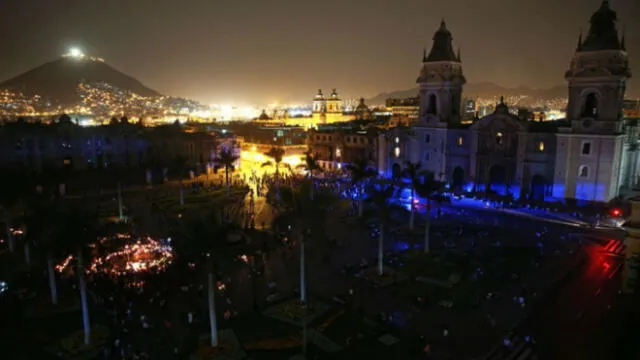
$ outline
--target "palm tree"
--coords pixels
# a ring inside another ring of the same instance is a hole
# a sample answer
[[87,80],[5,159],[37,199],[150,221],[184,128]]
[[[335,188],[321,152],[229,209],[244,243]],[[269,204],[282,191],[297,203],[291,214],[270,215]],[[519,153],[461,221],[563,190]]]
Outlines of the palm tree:
[[262,167],[270,166],[274,166],[275,168],[276,195],[276,202],[280,202],[280,188],[279,171],[285,152],[283,148],[279,147],[272,147],[265,155],[273,159],[265,162],[262,165]]
[[323,169],[319,165],[317,159],[318,155],[313,156],[310,149],[305,155],[305,159],[304,163],[297,166],[299,168],[307,171],[307,176],[310,181],[310,190],[309,196],[312,201],[314,197],[315,181],[314,175],[314,171],[322,171]]
[[87,290],[84,260],[87,255],[87,242],[95,240],[97,232],[96,226],[97,224],[97,215],[89,210],[73,207],[67,212],[63,218],[67,220],[62,228],[61,237],[65,243],[71,250],[71,252],[76,254],[76,262],[82,312],[84,339],[85,345],[89,345],[91,341],[91,331],[90,318],[88,306]]
[[415,216],[415,207],[414,200],[415,202],[416,185],[420,183],[421,167],[421,163],[412,163],[408,161],[405,163],[404,176],[410,181],[411,187],[410,209],[410,213],[409,228],[411,232],[414,228]]
[[389,215],[388,199],[392,197],[394,189],[391,183],[380,182],[376,184],[374,191],[372,191],[370,199],[376,207],[378,211],[380,229],[379,227],[378,256],[378,274],[383,276],[384,270],[384,228]]
[[214,161],[215,162],[214,171],[216,171],[223,168],[225,172],[225,179],[227,191],[227,196],[231,195],[230,194],[230,179],[229,174],[235,170],[235,164],[239,157],[234,153],[232,149],[228,148],[222,148],[217,155]]
[[[215,299],[216,282],[215,278],[216,270],[216,258],[224,255],[224,247],[226,244],[226,230],[218,221],[206,219],[200,219],[191,224],[187,233],[184,247],[187,257],[195,261],[205,258],[207,265],[207,280],[208,302],[210,329],[210,343],[211,347],[218,347],[218,332]],[[216,218],[213,213],[211,218]]]
[[363,216],[364,204],[364,189],[369,179],[376,176],[376,171],[369,167],[368,163],[365,159],[361,159],[357,161],[349,164],[348,163],[347,168],[351,175],[351,184],[357,187],[358,191],[358,216],[361,217]]
[[419,196],[426,198],[428,203],[427,208],[425,214],[425,223],[424,246],[424,252],[427,253],[429,252],[430,244],[430,202],[429,198],[432,194],[435,189],[434,183],[428,180],[423,184],[418,184],[414,187]]
[[44,249],[46,256],[46,261],[50,292],[52,304],[57,306],[58,302],[58,294],[55,269],[54,264],[54,257],[61,249],[64,239],[61,237],[62,229],[61,225],[65,224],[64,216],[65,212],[59,199],[53,199],[50,201],[39,201],[39,205],[34,211],[31,217],[29,217],[26,228],[29,230],[26,235],[30,242],[37,243],[40,247]]

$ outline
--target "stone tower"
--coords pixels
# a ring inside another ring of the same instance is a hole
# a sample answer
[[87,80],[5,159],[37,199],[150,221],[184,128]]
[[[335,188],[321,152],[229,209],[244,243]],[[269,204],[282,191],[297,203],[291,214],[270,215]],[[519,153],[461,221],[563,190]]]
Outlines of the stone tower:
[[313,102],[313,108],[312,112],[315,114],[316,113],[322,113],[326,111],[326,100],[323,94],[322,89],[319,89],[317,94],[315,96]]
[[419,86],[420,106],[420,120],[425,123],[438,124],[459,123],[461,119],[462,86],[466,83],[462,68],[460,53],[456,54],[453,48],[452,36],[443,19],[433,38],[432,47],[428,55],[425,48],[422,61],[423,65],[419,76],[416,82]]
[[339,96],[335,88],[334,88],[329,98],[326,103],[327,105],[327,112],[330,113],[342,113],[342,101]]
[[623,131],[623,121],[622,108],[627,81],[631,76],[623,37],[620,38],[616,28],[617,15],[605,0],[591,18],[589,32],[584,40],[580,37],[569,69],[565,74],[569,90],[569,99],[567,107],[567,120],[571,123],[571,127],[561,128],[557,134],[557,148],[554,179],[553,196],[557,198],[572,198],[586,201],[605,202],[617,197],[628,177],[633,175],[626,172],[630,158],[627,143],[627,136]]
[[609,6],[609,2],[605,0],[600,7],[592,16],[590,20],[590,29],[584,42],[580,36],[575,53],[565,77],[569,85],[569,100],[567,110],[567,119],[571,121],[573,132],[581,133],[612,134],[621,132],[622,118],[622,108],[627,81],[631,76],[628,59],[623,36],[620,40],[616,27],[617,15]]

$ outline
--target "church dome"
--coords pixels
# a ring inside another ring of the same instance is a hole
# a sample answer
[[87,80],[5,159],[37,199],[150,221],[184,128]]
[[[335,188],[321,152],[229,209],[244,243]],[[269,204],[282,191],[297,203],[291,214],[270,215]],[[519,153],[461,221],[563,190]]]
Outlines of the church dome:
[[365,99],[363,98],[361,98],[359,103],[357,107],[356,106],[356,111],[368,111],[369,109],[367,105],[365,103]]
[[270,117],[266,114],[266,110],[263,110],[261,114],[259,115],[258,120],[270,120]]
[[360,120],[365,119],[367,120],[371,118],[371,111],[365,103],[365,102],[364,98],[361,98],[359,103],[354,112],[356,116],[356,118]]

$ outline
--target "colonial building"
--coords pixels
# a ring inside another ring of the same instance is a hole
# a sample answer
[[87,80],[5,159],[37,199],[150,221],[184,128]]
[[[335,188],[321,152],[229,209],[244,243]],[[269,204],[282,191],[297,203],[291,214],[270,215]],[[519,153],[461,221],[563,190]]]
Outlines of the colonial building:
[[62,168],[72,170],[104,169],[116,166],[131,168],[141,168],[151,166],[165,166],[172,167],[178,164],[193,168],[204,167],[215,154],[216,147],[215,138],[205,133],[186,133],[174,125],[146,128],[131,124],[119,124],[103,126],[87,127],[78,126],[67,120],[48,125],[42,124],[10,123],[0,127],[0,167],[25,169],[38,172],[43,170]]
[[415,124],[419,117],[420,101],[420,97],[411,97],[413,98],[397,99],[387,99],[386,104],[386,109],[391,115],[389,122],[389,127],[404,126],[410,126]]
[[399,176],[406,162],[419,163],[438,180],[448,183],[455,189],[494,192],[503,195],[549,200],[573,198],[579,200],[604,202],[624,193],[635,184],[638,174],[638,149],[637,121],[625,120],[622,111],[626,81],[632,76],[629,69],[624,37],[620,39],[616,29],[616,13],[611,9],[606,0],[591,18],[591,27],[585,40],[580,39],[570,67],[565,76],[569,84],[569,101],[566,120],[544,122],[528,121],[514,114],[501,98],[493,113],[471,123],[463,123],[461,115],[462,92],[465,81],[460,53],[454,51],[451,33],[443,21],[434,36],[431,51],[424,53],[420,74],[417,80],[420,100],[420,116],[417,124],[409,128],[396,128],[386,134],[382,148],[384,173],[388,176]]
[[368,128],[359,128],[355,126],[351,128],[323,128],[309,131],[307,139],[307,145],[311,153],[315,155],[318,162],[321,167],[327,170],[341,170],[346,164],[363,161],[367,161],[372,168],[379,169],[384,167],[378,161],[384,157],[380,157],[380,140],[384,138],[378,129],[372,127]]

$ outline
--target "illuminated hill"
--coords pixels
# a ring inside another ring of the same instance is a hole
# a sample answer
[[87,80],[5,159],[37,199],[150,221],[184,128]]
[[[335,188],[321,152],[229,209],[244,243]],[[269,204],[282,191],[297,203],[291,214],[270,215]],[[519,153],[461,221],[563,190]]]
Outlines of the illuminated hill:
[[78,86],[83,83],[106,83],[113,87],[145,97],[156,97],[162,95],[147,87],[137,80],[111,67],[99,58],[88,57],[76,50],[64,55],[58,59],[47,63],[1,83],[0,89],[6,89],[24,94],[26,96],[33,96],[37,95],[53,104],[63,106],[74,106],[82,102]]

